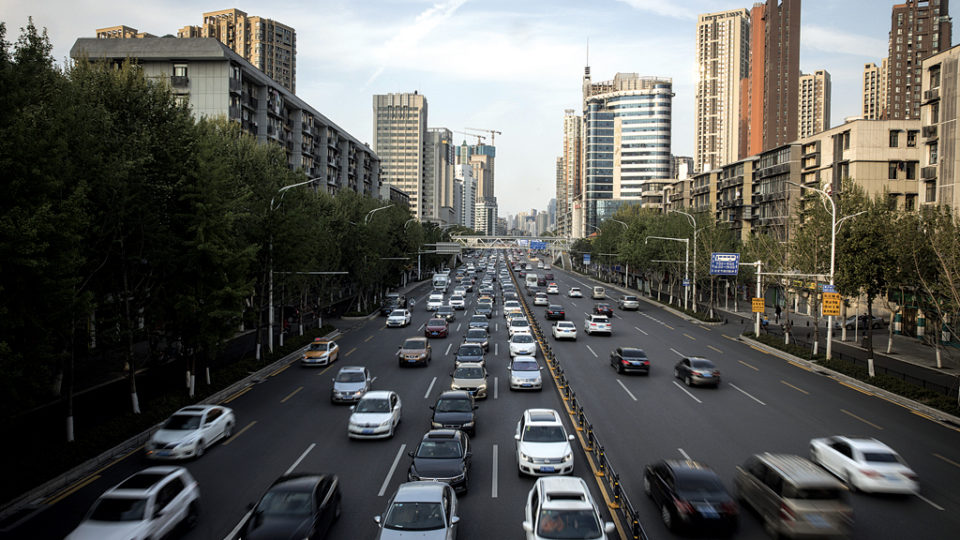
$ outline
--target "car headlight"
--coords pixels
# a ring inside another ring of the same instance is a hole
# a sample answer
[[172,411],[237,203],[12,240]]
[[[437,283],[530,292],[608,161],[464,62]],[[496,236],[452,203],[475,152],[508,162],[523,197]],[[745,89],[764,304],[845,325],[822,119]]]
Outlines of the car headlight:
[[379,426],[382,427],[389,425],[391,422],[391,420],[389,419],[385,421],[380,423]]
[[462,473],[458,475],[451,478],[451,481],[456,482],[464,480],[465,476],[466,475]]
[[454,390],[460,390],[461,388],[461,386],[456,384],[451,384],[451,389]]
[[470,421],[470,422],[463,423],[462,426],[464,428],[471,428],[473,427],[475,423],[474,421]]
[[521,459],[527,461],[531,461],[531,458],[527,455],[521,451],[520,453],[519,451],[519,455]]
[[437,422],[433,422],[432,420],[431,424],[431,427],[435,429],[437,429],[442,428],[442,424]]
[[483,383],[477,387],[479,391],[480,390],[486,390],[487,388],[487,384],[485,383]]
[[573,458],[572,452],[569,452],[563,456],[563,461],[567,461]]

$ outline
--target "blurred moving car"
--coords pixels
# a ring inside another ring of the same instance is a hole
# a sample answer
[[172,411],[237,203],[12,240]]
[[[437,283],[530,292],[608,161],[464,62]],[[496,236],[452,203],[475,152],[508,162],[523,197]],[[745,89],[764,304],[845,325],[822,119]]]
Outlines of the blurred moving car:
[[431,345],[426,337],[414,337],[406,339],[400,346],[397,355],[400,368],[406,365],[428,365],[431,359],[432,353]]
[[345,366],[339,369],[337,374],[333,379],[333,387],[331,390],[331,403],[354,403],[360,399],[365,393],[371,389],[374,378],[370,374],[369,370],[365,367],[359,366]]
[[428,298],[428,300],[425,305],[426,311],[435,311],[440,308],[443,304],[444,294],[439,292],[437,293],[431,293]]
[[560,305],[554,304],[548,306],[545,312],[545,318],[548,320],[565,320],[565,313],[564,308]]
[[534,298],[534,306],[545,306],[549,304],[549,299],[546,293],[537,292]]
[[[863,329],[867,329],[868,315],[864,314],[849,317],[843,322],[842,326],[849,330],[853,330],[856,328]],[[871,326],[875,329],[882,328],[886,325],[886,321],[882,318],[877,316],[873,316]],[[834,321],[834,328],[840,328],[841,324],[840,321]]]
[[334,523],[340,516],[342,499],[338,477],[331,474],[300,473],[284,475],[277,479],[254,507],[239,537],[245,540],[262,540],[282,538],[313,539],[322,539],[326,537]]
[[609,335],[612,334],[612,326],[608,317],[600,315],[587,315],[584,324],[584,332],[588,335],[596,333],[604,333]]
[[470,343],[464,342],[466,343],[461,344],[456,353],[455,362],[455,366],[458,366],[463,363],[478,363],[485,366],[484,349],[480,344]]
[[810,440],[810,460],[820,465],[846,483],[852,491],[911,494],[919,491],[918,476],[894,450],[880,441],[870,438],[855,438],[840,436],[824,437]]
[[469,474],[472,456],[469,437],[463,431],[450,429],[434,429],[425,434],[416,450],[408,453],[414,459],[408,470],[408,481],[431,480],[445,483],[451,486],[458,493],[464,493],[468,490]]
[[580,298],[582,297],[582,293],[579,287],[571,287],[568,292],[568,297],[573,298]]
[[536,357],[537,345],[536,341],[530,333],[517,332],[510,337],[508,342],[510,358],[524,355],[529,356]]
[[510,319],[508,323],[508,336],[512,337],[515,333],[531,333],[530,323],[525,319],[527,318],[520,316],[522,317],[515,317]]
[[619,309],[624,310],[639,310],[639,299],[637,296],[629,295],[623,295],[618,301],[618,305]]
[[619,347],[610,353],[610,360],[611,364],[617,371],[620,374],[631,371],[642,373],[648,375],[650,370],[650,363],[645,352],[641,349],[637,348],[623,347]]
[[643,480],[644,492],[651,498],[658,509],[664,525],[672,531],[697,529],[730,534],[738,528],[739,518],[739,508],[715,472],[701,463],[689,460],[664,460],[646,466]]
[[487,373],[483,364],[475,362],[471,363],[466,362],[458,364],[451,374],[452,379],[450,389],[466,391],[477,399],[485,399],[487,396]]
[[435,313],[434,317],[443,319],[448,322],[452,321],[456,319],[456,314],[454,308],[449,305],[444,305],[437,309]]
[[699,357],[682,358],[676,365],[674,371],[674,377],[683,380],[687,386],[702,385],[718,387],[721,381],[719,369],[715,366],[713,362],[707,359]]
[[465,391],[451,391],[442,392],[435,404],[429,407],[433,412],[431,423],[432,429],[460,429],[474,436],[476,431],[476,412],[477,408],[473,396]]
[[402,408],[400,399],[396,392],[390,391],[368,391],[355,405],[351,406],[352,413],[349,419],[348,428],[348,436],[352,438],[371,439],[392,437],[400,421]]
[[178,410],[154,433],[145,445],[146,457],[152,459],[166,459],[175,460],[202,456],[206,449],[219,440],[230,438],[236,422],[234,412],[229,408],[216,405],[192,405]]
[[410,324],[412,316],[409,310],[403,309],[398,309],[391,312],[387,319],[386,326],[389,327],[404,327]]
[[424,333],[426,337],[432,337],[443,338],[447,337],[449,329],[448,323],[445,319],[439,318],[431,318],[426,324],[424,328]]
[[547,294],[559,294],[559,289],[558,285],[554,282],[552,282],[548,284],[546,291]]
[[613,309],[609,304],[605,303],[597,303],[594,307],[594,313],[599,315],[603,315],[609,317],[613,317]]
[[611,522],[603,522],[599,507],[593,498],[585,481],[578,477],[562,478],[538,478],[528,495],[522,527],[528,540],[555,539],[606,540],[616,529],[615,524]]
[[460,520],[458,513],[458,502],[456,494],[449,484],[432,481],[416,481],[401,484],[388,503],[384,514],[375,516],[375,520],[379,527],[377,540],[385,540],[414,538],[426,540],[455,540],[457,535],[457,526]]
[[484,351],[489,351],[489,335],[487,330],[488,325],[481,327],[476,327],[472,326],[468,329],[464,339],[464,343],[477,344],[481,346]]

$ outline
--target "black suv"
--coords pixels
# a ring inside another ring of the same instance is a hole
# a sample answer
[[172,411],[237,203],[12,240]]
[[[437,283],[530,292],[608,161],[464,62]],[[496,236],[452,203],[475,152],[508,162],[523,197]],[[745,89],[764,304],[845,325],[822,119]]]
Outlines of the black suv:
[[408,481],[435,480],[446,482],[458,493],[466,493],[468,486],[468,477],[471,461],[471,453],[469,437],[463,431],[450,429],[436,429],[426,433],[422,439],[416,451],[408,453],[414,459],[408,471]]
[[433,410],[431,425],[432,429],[459,429],[475,435],[477,406],[472,395],[465,391],[446,391],[439,396],[435,404],[429,407]]

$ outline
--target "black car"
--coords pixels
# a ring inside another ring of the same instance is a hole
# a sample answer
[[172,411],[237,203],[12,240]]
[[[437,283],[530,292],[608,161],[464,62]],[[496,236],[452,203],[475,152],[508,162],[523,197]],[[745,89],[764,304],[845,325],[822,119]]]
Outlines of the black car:
[[549,305],[546,310],[545,315],[547,320],[565,320],[565,312],[562,306],[558,305]]
[[319,539],[326,538],[333,524],[341,515],[341,493],[337,475],[306,473],[281,476],[275,481],[255,506],[251,505],[252,511],[244,527],[242,537],[250,540],[284,538],[302,538]]
[[503,292],[503,298],[504,302],[512,300],[517,301],[519,301],[519,296],[515,291],[511,290]]
[[612,366],[621,374],[632,371],[649,374],[650,364],[646,354],[642,349],[625,347],[619,347],[610,353],[610,361]]
[[541,291],[540,287],[531,285],[527,287],[527,295],[530,296],[534,296]]
[[457,493],[466,493],[468,486],[468,478],[471,461],[471,452],[469,438],[463,431],[450,429],[436,429],[426,433],[422,439],[416,451],[408,453],[414,459],[408,471],[408,481],[436,480],[448,483]]
[[492,304],[488,303],[478,303],[474,310],[476,315],[482,315],[489,320],[492,316],[493,311]]
[[480,344],[464,342],[457,351],[455,361],[456,364],[467,362],[473,362],[485,364],[484,357],[484,348]]
[[444,319],[449,322],[456,319],[456,314],[454,308],[448,305],[440,307],[435,313],[435,317]]
[[613,311],[612,307],[608,304],[604,303],[597,303],[594,308],[594,313],[599,315],[603,315],[609,317],[613,317]]
[[643,481],[644,490],[657,507],[664,523],[670,530],[687,529],[705,529],[718,532],[731,533],[737,529],[739,518],[739,507],[726,489],[717,474],[709,468],[697,462],[684,460],[665,460],[646,466]]
[[[472,327],[467,330],[466,335],[464,339],[464,343],[475,344],[479,344],[485,352],[489,350],[489,335],[487,329],[480,327]],[[485,318],[483,322],[487,322]],[[489,323],[487,323],[488,327]]]
[[433,410],[431,425],[432,429],[459,429],[475,435],[476,421],[476,405],[473,397],[467,391],[450,391],[442,392],[435,404],[429,407]]
[[393,310],[400,309],[404,309],[399,300],[395,298],[387,300],[380,309],[381,316],[388,316]]

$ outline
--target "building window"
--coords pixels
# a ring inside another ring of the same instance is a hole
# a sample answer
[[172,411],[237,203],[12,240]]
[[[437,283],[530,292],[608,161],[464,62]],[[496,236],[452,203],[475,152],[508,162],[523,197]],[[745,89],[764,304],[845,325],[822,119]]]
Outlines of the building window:
[[906,179],[911,180],[916,180],[916,171],[918,164],[917,162],[905,162],[904,166],[906,173]]
[[848,130],[843,132],[842,137],[843,135],[843,149],[845,150],[850,148],[850,131]]
[[916,147],[917,143],[918,130],[907,130],[907,147]]
[[938,162],[938,144],[935,140],[934,142],[928,144],[928,165],[936,165]]
[[894,161],[890,161],[888,164],[888,179],[893,180],[897,179],[897,174],[898,162]]
[[940,87],[941,78],[941,74],[940,65],[936,65],[929,68],[930,78],[930,88],[935,89]]
[[895,148],[899,146],[898,136],[900,132],[897,130],[889,130],[889,148]]
[[939,124],[939,101],[932,103],[930,109],[930,124]]
[[925,184],[925,202],[936,202],[936,182],[932,181]]
[[188,77],[188,66],[185,64],[175,64],[173,67],[173,76],[178,77]]

